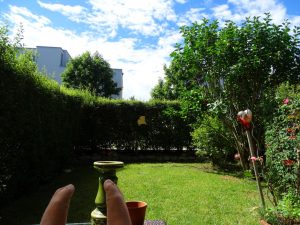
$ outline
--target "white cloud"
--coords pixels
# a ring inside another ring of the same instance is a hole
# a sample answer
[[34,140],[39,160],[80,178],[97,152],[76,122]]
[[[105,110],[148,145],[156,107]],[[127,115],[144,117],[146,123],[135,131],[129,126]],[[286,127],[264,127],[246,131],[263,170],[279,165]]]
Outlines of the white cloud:
[[300,16],[292,16],[289,18],[292,26],[298,26],[299,28],[300,24]]
[[[74,6],[59,4],[45,3],[41,1],[37,1],[40,6],[49,10],[59,12],[67,17],[72,21],[84,23],[90,26],[91,29],[109,34],[108,37],[114,37],[117,33],[119,28],[123,28],[131,30],[132,32],[150,36],[159,36],[163,31],[163,27],[160,26],[163,21],[176,21],[177,17],[173,8],[174,1],[170,0],[145,0],[141,1],[131,0],[104,0],[100,1],[96,0],[90,0],[86,3],[90,5],[90,10],[78,5]],[[183,0],[178,0],[182,3],[186,2]]]
[[84,7],[78,5],[74,6],[65,5],[59,4],[52,4],[44,3],[41,1],[37,1],[40,6],[44,8],[48,9],[52,11],[57,11],[61,12],[65,15],[67,16],[69,15],[78,14],[82,13],[85,9]]
[[205,8],[190,8],[185,14],[179,18],[178,23],[177,21],[178,26],[181,26],[190,24],[194,22],[202,20],[204,18],[205,18],[209,19],[210,17],[211,16],[204,12]]
[[176,15],[172,7],[174,3],[170,0],[145,0],[141,1],[131,0],[113,0],[115,1],[107,0],[100,1],[94,0],[88,0],[92,7],[91,15],[87,18],[87,22],[91,24],[95,28],[102,29],[103,27],[112,29],[112,31],[116,30],[120,27],[129,29],[137,33],[154,36],[162,33],[162,29],[160,25],[162,21],[176,21]]
[[58,4],[53,4],[45,3],[41,1],[37,1],[37,2],[40,6],[41,7],[47,9],[51,11],[59,12],[66,16],[70,18],[70,20],[77,22],[80,22],[81,17],[84,12],[85,14],[86,9],[83,7],[78,5],[74,6]]
[[27,21],[40,24],[41,26],[45,25],[49,25],[51,22],[49,19],[43,16],[35,15],[30,12],[27,8],[23,7],[9,6],[9,7],[11,14],[15,16],[13,21],[19,23],[21,22],[22,18],[25,18]]
[[260,16],[264,17],[264,13],[268,13],[269,12],[272,16],[273,22],[278,23],[282,23],[286,16],[286,9],[283,4],[280,3],[275,0],[228,0],[226,4],[219,5],[212,8],[213,14],[214,17],[222,22],[226,20],[231,20],[235,22],[239,22],[243,20],[247,17]]
[[230,8],[229,10],[229,5],[225,4],[221,4],[223,5],[219,5],[213,8],[214,14],[215,17],[219,19],[230,18],[232,15]]

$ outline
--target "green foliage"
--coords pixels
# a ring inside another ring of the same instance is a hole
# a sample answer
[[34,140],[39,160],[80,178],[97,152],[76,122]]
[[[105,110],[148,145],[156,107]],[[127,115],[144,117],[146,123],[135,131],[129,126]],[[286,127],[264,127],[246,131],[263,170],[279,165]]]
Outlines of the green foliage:
[[204,153],[211,159],[213,164],[223,167],[230,162],[232,162],[234,158],[233,156],[235,152],[234,147],[230,144],[232,144],[232,138],[229,133],[225,130],[223,125],[217,118],[206,115],[199,126],[196,126],[196,129],[192,132],[193,142],[198,150],[198,154],[202,155]]
[[152,89],[151,94],[152,99],[167,99],[169,98],[165,97],[166,93],[165,85],[163,80],[161,79],[159,79],[158,84]]
[[29,53],[19,54],[20,49],[18,43],[10,43],[6,29],[1,28],[0,43],[1,43],[0,64],[1,69],[0,76],[0,144],[1,148],[0,155],[0,199],[3,200],[25,193],[41,183],[46,182],[58,172],[62,169],[72,156],[73,143],[76,138],[76,134],[80,111],[80,106],[76,99],[72,99],[60,91],[60,87],[54,82],[48,80],[37,71],[37,67],[32,61],[32,57]]
[[[119,149],[130,150],[149,149],[153,150],[158,149],[180,149],[191,146],[190,129],[177,112],[181,109],[178,102],[156,101],[145,103],[134,101],[125,101],[115,100],[99,99],[91,105],[87,107],[85,111],[84,122],[82,128],[84,131],[81,133],[88,134],[89,139],[84,139],[89,143],[81,143],[84,145],[90,144],[94,150],[99,149],[109,149],[114,148]],[[137,121],[141,116],[145,116],[146,125],[138,125]]]
[[[164,81],[164,80],[160,78],[158,81],[158,84],[152,89],[151,94],[152,99],[169,100],[174,100],[179,98],[179,93],[173,86],[170,81]],[[169,71],[166,66],[164,66],[164,70],[165,74],[168,74]]]
[[300,169],[299,154],[300,144],[299,146],[300,134],[300,89],[300,85],[295,85],[284,84],[279,87],[276,95],[276,99],[278,104],[278,108],[274,113],[274,120],[268,124],[265,137],[267,148],[266,154],[267,160],[266,164],[267,168],[266,175],[267,182],[275,204],[287,193],[291,190],[299,194],[300,192]]
[[117,88],[115,83],[112,81],[113,76],[113,72],[108,62],[105,61],[100,54],[96,52],[95,54],[91,55],[90,52],[86,52],[81,55],[72,59],[71,59],[62,75],[63,84],[67,87],[75,88],[76,89],[87,90],[94,94],[98,96],[107,97],[111,97],[111,95],[120,93],[120,88]]
[[205,111],[207,111],[207,102],[204,95],[202,90],[199,88],[200,89],[195,89],[188,92],[184,92],[182,95],[181,102],[182,116],[189,124],[193,124],[196,122],[205,115]]
[[[229,20],[223,27],[219,27],[218,21],[210,21],[205,19],[200,23],[195,23],[191,26],[182,26],[181,31],[183,38],[183,43],[177,44],[175,51],[171,55],[171,64],[166,70],[166,80],[162,88],[174,90],[182,101],[187,101],[187,106],[192,110],[184,110],[189,114],[185,117],[203,117],[200,112],[191,115],[199,105],[200,100],[205,99],[211,113],[221,120],[225,130],[234,137],[234,141],[231,145],[241,154],[244,170],[248,167],[247,159],[249,155],[247,141],[236,121],[237,112],[249,108],[253,112],[254,136],[257,137],[256,148],[264,147],[264,123],[270,121],[275,104],[273,97],[276,87],[281,83],[287,81],[294,83],[299,82],[300,64],[299,33],[299,28],[290,29],[288,21],[278,25],[272,23],[268,14],[263,18],[256,17],[248,19],[240,26]],[[199,102],[191,92],[203,92],[198,95]],[[194,96],[187,99],[186,96]]]
[[279,201],[277,206],[274,208],[268,208],[266,211],[264,216],[267,221],[273,225],[282,225],[299,224],[300,222],[300,198],[297,194],[290,191],[286,194],[282,196],[284,197]]
[[2,75],[6,74],[6,72],[10,71],[14,64],[16,60],[15,52],[15,48],[13,47],[14,43],[11,42],[8,37],[8,31],[7,27],[3,26],[0,26],[0,60],[1,66],[0,75]]

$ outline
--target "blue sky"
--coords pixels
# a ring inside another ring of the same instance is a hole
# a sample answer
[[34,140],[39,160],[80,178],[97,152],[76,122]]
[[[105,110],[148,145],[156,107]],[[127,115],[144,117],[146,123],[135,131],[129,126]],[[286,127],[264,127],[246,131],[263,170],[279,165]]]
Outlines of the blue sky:
[[9,23],[12,37],[22,23],[24,31],[24,43],[26,47],[45,46],[55,46],[64,48],[74,57],[86,51],[99,52],[110,64],[112,68],[121,68],[124,74],[123,80],[124,82],[123,97],[127,99],[133,96],[137,99],[147,101],[150,97],[150,91],[157,83],[158,79],[164,77],[163,66],[168,64],[170,60],[169,55],[174,48],[175,43],[181,42],[179,27],[183,25],[188,25],[205,17],[209,19],[218,19],[221,25],[226,19],[239,23],[249,16],[261,16],[266,12],[270,12],[275,23],[282,23],[285,19],[289,19],[292,25],[300,26],[300,5],[298,0],[163,0],[64,0],[0,0],[0,21]]

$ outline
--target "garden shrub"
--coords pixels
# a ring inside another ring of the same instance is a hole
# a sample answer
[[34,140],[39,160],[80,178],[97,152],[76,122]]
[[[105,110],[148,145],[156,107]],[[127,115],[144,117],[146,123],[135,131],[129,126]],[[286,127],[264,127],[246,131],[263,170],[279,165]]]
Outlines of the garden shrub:
[[268,208],[265,213],[265,217],[268,222],[273,225],[287,225],[300,224],[300,198],[298,194],[291,191],[288,192],[288,193],[284,195],[282,199],[278,201],[277,207],[273,208]]
[[214,165],[221,167],[226,167],[229,163],[233,161],[235,152],[235,148],[232,145],[233,142],[231,137],[222,123],[217,117],[212,117],[207,114],[202,120],[201,124],[193,131],[192,135],[194,144],[198,150],[196,154],[202,157],[207,156],[211,160]]
[[[285,211],[291,211],[287,208],[294,202],[299,202],[300,196],[300,149],[299,142],[300,138],[299,134],[300,126],[300,85],[295,85],[283,84],[277,89],[276,100],[278,104],[278,108],[276,112],[274,112],[274,118],[272,122],[268,124],[265,136],[266,146],[267,144],[266,153],[266,170],[265,174],[269,190],[273,198],[272,199],[276,207],[276,208],[272,210],[278,213],[279,217],[286,215],[281,214]],[[300,220],[299,207],[297,212],[293,218]],[[290,213],[287,218],[291,219]]]

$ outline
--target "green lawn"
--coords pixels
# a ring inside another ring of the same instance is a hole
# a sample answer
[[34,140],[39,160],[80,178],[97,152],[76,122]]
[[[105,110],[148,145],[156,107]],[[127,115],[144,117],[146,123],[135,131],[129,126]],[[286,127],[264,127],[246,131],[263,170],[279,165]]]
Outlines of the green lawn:
[[[148,205],[146,219],[162,219],[166,221],[168,225],[239,225],[237,224],[247,225],[258,224],[259,218],[257,207],[259,206],[259,196],[256,189],[256,182],[245,179],[241,179],[225,174],[219,174],[212,170],[208,164],[192,164],[166,163],[148,164],[128,164],[122,171],[118,172],[119,181],[118,185],[123,192],[126,200],[139,200],[146,201]],[[73,197],[69,213],[69,222],[84,222],[89,221],[90,212],[94,209],[94,199],[96,194],[98,182],[97,172],[90,166],[76,168],[70,173],[66,173],[57,178],[56,181],[46,186],[40,187],[38,191],[13,202],[2,210],[2,220],[0,224],[15,225],[22,225],[38,223],[43,211],[56,188],[69,183],[73,183],[76,187],[76,191]]]

